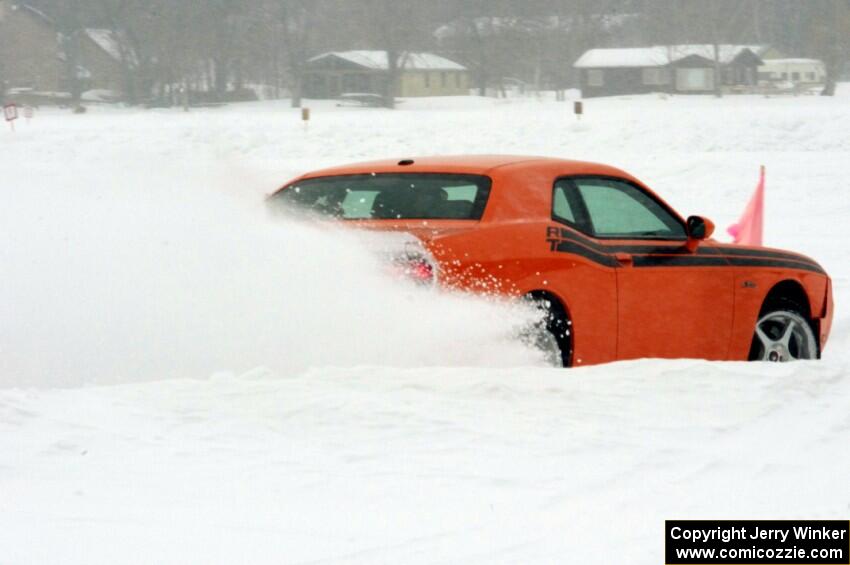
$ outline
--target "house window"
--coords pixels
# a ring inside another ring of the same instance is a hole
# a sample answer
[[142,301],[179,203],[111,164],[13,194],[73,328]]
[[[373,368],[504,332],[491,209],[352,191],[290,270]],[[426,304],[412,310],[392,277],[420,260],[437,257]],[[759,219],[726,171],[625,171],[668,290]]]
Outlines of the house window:
[[455,84],[457,87],[461,87],[461,77],[460,73],[454,73],[455,79]]
[[424,79],[425,87],[426,89],[430,89],[430,73],[426,72],[424,74]]
[[644,68],[642,71],[642,81],[644,85],[665,85],[669,83],[670,78],[668,69],[664,68]]
[[447,74],[446,72],[442,72],[440,73],[441,79],[441,85],[442,87],[446,87],[447,85]]
[[801,76],[800,72],[792,72],[792,81],[799,81]]
[[591,69],[587,71],[587,85],[593,87],[600,87],[604,86],[604,71],[599,69]]
[[814,72],[807,72],[806,75],[806,80],[812,82],[816,80],[816,76]]

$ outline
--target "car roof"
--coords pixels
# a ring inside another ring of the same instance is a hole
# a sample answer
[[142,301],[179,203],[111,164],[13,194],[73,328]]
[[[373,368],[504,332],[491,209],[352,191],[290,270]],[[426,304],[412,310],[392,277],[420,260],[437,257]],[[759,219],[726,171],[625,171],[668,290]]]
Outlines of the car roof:
[[603,164],[547,157],[520,155],[455,155],[451,156],[436,156],[406,157],[350,164],[312,171],[299,178],[311,178],[338,175],[380,173],[418,173],[431,172],[477,174],[485,175],[501,167],[557,167],[560,174],[592,174],[631,177],[623,171]]

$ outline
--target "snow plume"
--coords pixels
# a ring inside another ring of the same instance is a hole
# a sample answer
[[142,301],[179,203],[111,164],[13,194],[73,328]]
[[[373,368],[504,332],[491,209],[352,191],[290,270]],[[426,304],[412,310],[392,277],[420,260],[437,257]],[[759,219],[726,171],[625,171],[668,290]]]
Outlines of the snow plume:
[[520,346],[511,337],[529,313],[509,307],[413,287],[387,277],[375,256],[351,232],[270,219],[257,196],[234,196],[234,187],[247,180],[198,164],[164,168],[120,163],[94,167],[83,165],[67,177],[36,166],[21,175],[15,193],[0,210],[0,376],[0,386],[61,386],[181,377],[205,377],[215,372],[242,372],[262,365],[280,374],[316,366],[386,365],[393,366],[505,366],[538,363],[538,356]]

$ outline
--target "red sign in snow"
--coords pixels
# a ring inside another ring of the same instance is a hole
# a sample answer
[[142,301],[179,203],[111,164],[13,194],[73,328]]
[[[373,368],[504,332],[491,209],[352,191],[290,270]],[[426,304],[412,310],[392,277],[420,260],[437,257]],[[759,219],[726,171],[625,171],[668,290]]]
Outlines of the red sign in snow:
[[10,122],[18,118],[17,106],[13,102],[8,104],[4,105],[3,110],[4,108],[4,116],[6,121]]

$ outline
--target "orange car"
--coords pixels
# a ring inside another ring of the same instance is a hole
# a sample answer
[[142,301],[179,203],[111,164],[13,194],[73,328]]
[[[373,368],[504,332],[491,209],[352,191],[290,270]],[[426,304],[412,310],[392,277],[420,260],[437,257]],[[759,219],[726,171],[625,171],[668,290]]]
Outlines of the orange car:
[[607,165],[550,158],[513,156],[467,156],[418,158],[349,165],[312,172],[299,177],[269,197],[270,205],[293,206],[369,229],[410,232],[429,253],[406,255],[406,271],[417,279],[434,280],[444,287],[530,298],[547,311],[535,342],[565,366],[594,364],[616,360],[651,357],[783,361],[818,358],[829,334],[833,311],[831,280],[817,262],[803,255],[772,249],[723,244],[710,239],[715,226],[699,215],[684,219],[633,176]]

